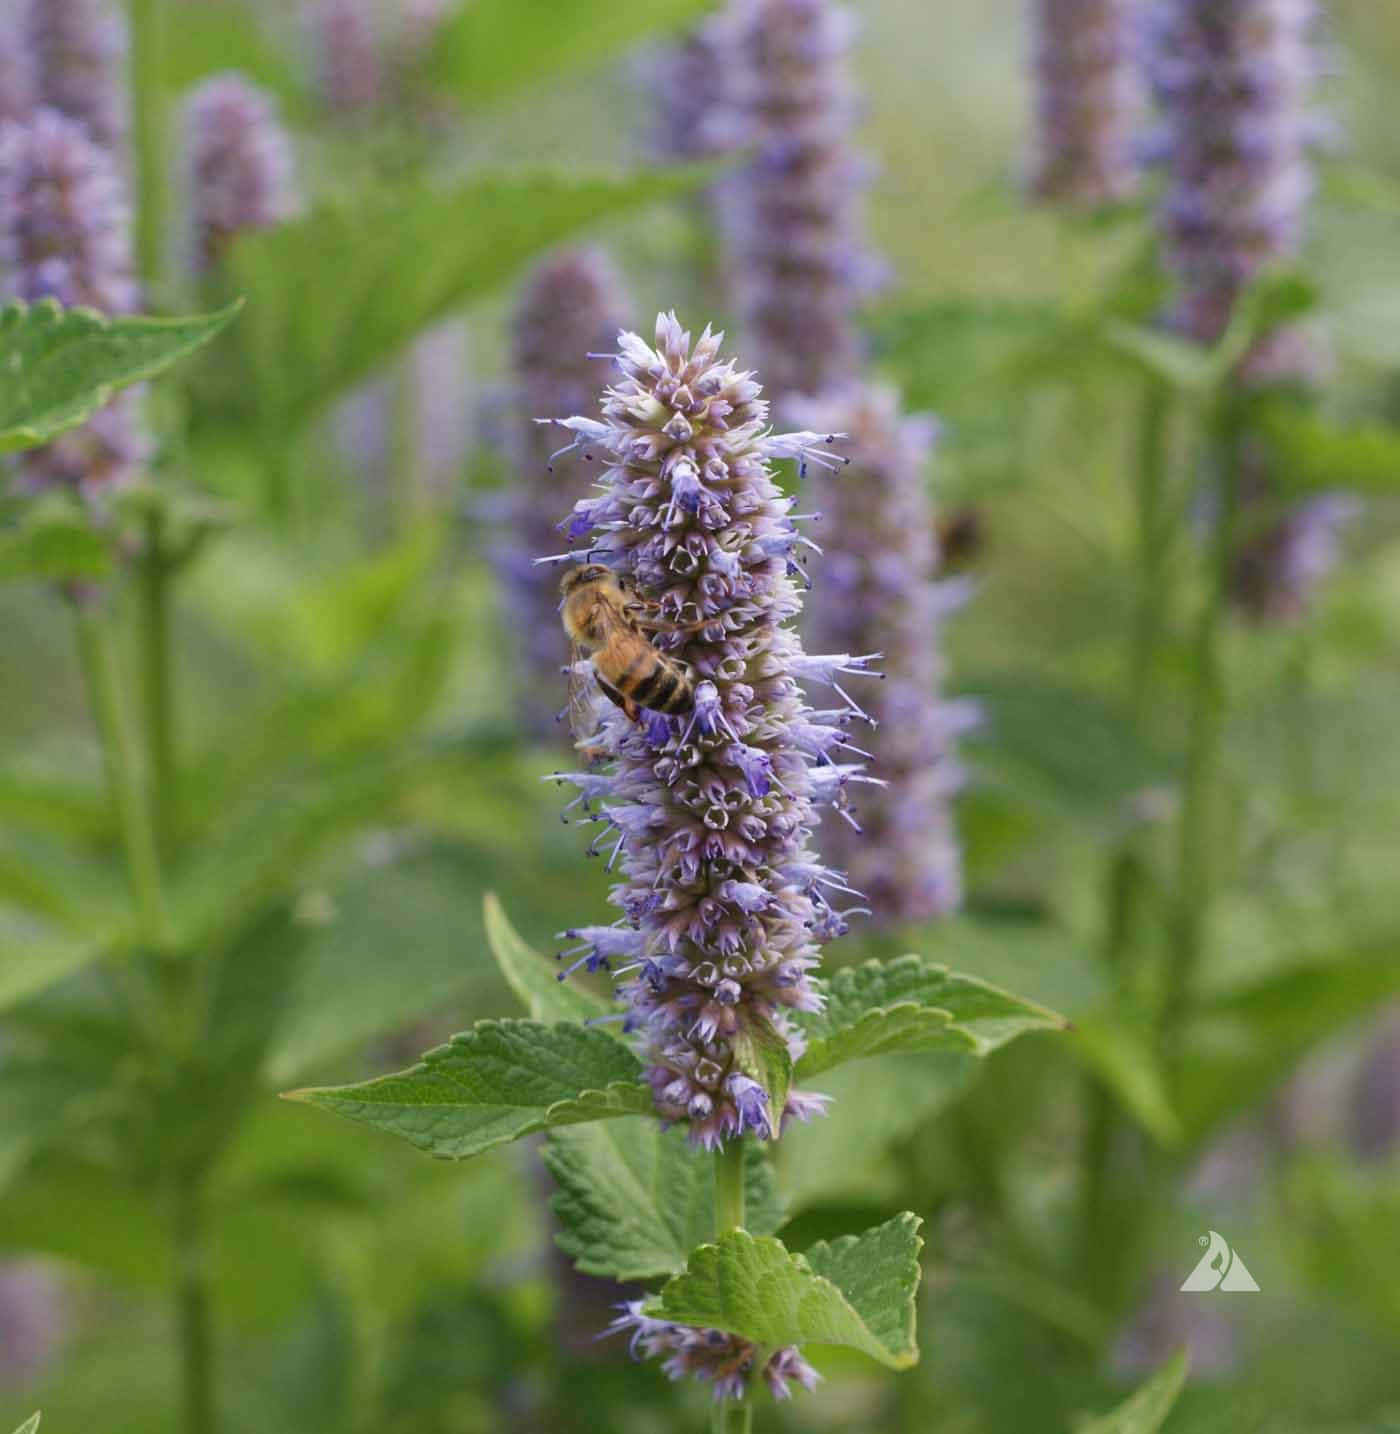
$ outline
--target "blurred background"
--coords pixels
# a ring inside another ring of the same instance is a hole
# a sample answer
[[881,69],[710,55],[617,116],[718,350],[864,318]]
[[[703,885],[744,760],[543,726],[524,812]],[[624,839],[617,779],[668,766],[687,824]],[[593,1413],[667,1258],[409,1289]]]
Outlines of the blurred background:
[[[487,951],[481,901],[492,890],[531,946],[604,915],[608,881],[545,775],[571,760],[552,720],[565,692],[521,692],[535,621],[518,596],[521,484],[548,482],[525,405],[523,283],[557,239],[605,251],[618,278],[617,319],[647,332],[659,306],[734,328],[698,179],[657,148],[657,56],[704,7],[255,0],[140,0],[166,27],[137,72],[164,104],[166,204],[147,246],[153,308],[182,313],[245,293],[246,314],[207,359],[147,396],[166,493],[128,521],[163,524],[177,586],[170,646],[180,771],[170,822],[175,926],[208,963],[207,1029],[192,1063],[136,1020],[137,951],[69,614],[45,583],[0,584],[0,1429],[41,1408],[53,1434],[155,1434],[180,1428],[180,1302],[206,1298],[225,1429],[296,1434],[465,1434],[498,1429],[654,1431],[703,1427],[707,1393],[630,1362],[623,1340],[594,1341],[618,1291],[574,1274],[553,1247],[548,1178],[528,1143],[452,1166],[275,1096],[399,1067],[479,1017],[518,1012]],[[897,1377],[819,1350],[820,1393],[758,1411],[758,1428],[970,1434],[1073,1429],[1186,1344],[1194,1374],[1168,1430],[1341,1434],[1400,1430],[1400,917],[1393,880],[1400,821],[1400,578],[1395,500],[1372,494],[1329,579],[1289,621],[1234,620],[1222,638],[1230,697],[1221,773],[1230,840],[1213,854],[1216,904],[1200,983],[1216,1015],[1198,1043],[1201,1084],[1169,1098],[1104,962],[1105,854],[1131,832],[1145,887],[1142,945],[1160,946],[1166,921],[1151,873],[1170,862],[1199,581],[1182,557],[1153,704],[1135,717],[1122,695],[1137,553],[1132,512],[1139,372],[1075,350],[1076,323],[1137,270],[1151,201],[1106,219],[1068,217],[1026,201],[1031,37],[1020,0],[858,0],[852,59],[865,107],[857,143],[875,159],[868,227],[891,272],[863,315],[876,368],[943,426],[927,482],[943,523],[960,515],[977,541],[947,550],[972,594],[942,633],[948,690],[982,705],[954,815],[967,890],[958,914],[842,940],[830,963],[913,949],[1067,1013],[1076,1033],[1028,1037],[974,1070],[957,1058],[884,1058],[832,1076],[833,1117],[785,1137],[778,1159],[798,1243],[915,1210],[928,1220],[918,1368]],[[1335,412],[1400,423],[1400,12],[1372,0],[1328,4],[1321,97],[1331,123],[1303,259],[1336,360],[1327,400]],[[265,90],[290,138],[292,225],[192,263],[182,166],[204,130],[184,101],[208,76],[234,69]],[[1258,1296],[1178,1294],[1212,1228],[1249,1263]],[[1115,1178],[1086,1231],[1077,1223],[1087,1132],[1107,1107]],[[138,565],[108,579],[114,626],[135,674],[148,586]],[[197,1172],[203,1250],[192,1276],[172,1170]],[[613,176],[594,196],[518,179],[545,171]],[[433,206],[431,189],[480,182],[470,202]],[[327,203],[360,220],[295,230]]]

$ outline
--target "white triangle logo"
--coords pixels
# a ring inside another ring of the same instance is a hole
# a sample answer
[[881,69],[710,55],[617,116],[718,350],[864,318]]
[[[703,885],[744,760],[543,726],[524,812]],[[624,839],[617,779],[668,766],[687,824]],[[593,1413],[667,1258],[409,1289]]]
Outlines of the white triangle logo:
[[1234,1253],[1221,1235],[1212,1230],[1199,1238],[1199,1243],[1207,1246],[1206,1251],[1180,1288],[1181,1292],[1201,1293],[1219,1290],[1231,1292],[1258,1292],[1260,1288],[1238,1254]]

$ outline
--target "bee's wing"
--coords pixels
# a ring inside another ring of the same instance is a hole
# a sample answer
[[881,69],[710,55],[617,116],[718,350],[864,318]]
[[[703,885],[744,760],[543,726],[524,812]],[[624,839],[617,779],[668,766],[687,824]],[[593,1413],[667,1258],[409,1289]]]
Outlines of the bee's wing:
[[592,739],[597,726],[597,714],[594,698],[596,688],[592,664],[581,646],[575,642],[572,646],[568,678],[568,702],[567,707],[569,726],[576,743]]

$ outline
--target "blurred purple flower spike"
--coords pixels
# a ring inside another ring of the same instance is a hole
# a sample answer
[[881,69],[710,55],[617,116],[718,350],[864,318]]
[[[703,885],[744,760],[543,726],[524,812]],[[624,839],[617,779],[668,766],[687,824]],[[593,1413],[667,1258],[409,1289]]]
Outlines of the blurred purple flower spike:
[[540,553],[553,550],[560,542],[559,514],[572,502],[587,499],[598,473],[587,463],[550,469],[551,454],[558,446],[557,429],[534,422],[536,415],[563,416],[592,408],[606,365],[588,355],[612,348],[628,314],[623,287],[611,261],[598,249],[569,249],[550,256],[537,266],[523,286],[513,321],[512,366],[515,391],[511,404],[514,419],[507,449],[513,471],[508,500],[509,534],[496,550],[497,567],[511,619],[522,635],[516,708],[523,725],[538,740],[557,744],[565,730],[556,718],[560,702],[560,674],[569,656],[568,642],[559,624],[557,576],[533,563]]
[[1035,113],[1037,122],[1031,162],[1030,187],[1035,196],[1047,203],[1071,208],[1092,208],[1122,200],[1132,193],[1138,182],[1137,134],[1141,108],[1133,49],[1132,0],[1033,0]]
[[[129,214],[122,180],[109,153],[92,142],[80,124],[50,109],[40,109],[28,124],[0,126],[0,265],[8,274],[13,295],[31,303],[51,298],[66,306],[85,306],[110,314],[131,313],[139,304],[139,289],[133,275]],[[93,496],[118,489],[136,478],[148,455],[148,442],[138,420],[139,397],[129,391],[119,396],[86,425],[45,446],[21,454],[17,461],[20,488],[31,493],[65,487]]]
[[197,271],[215,267],[233,239],[242,233],[275,227],[290,217],[298,206],[291,141],[281,124],[274,98],[236,73],[224,73],[205,79],[191,94],[185,104],[187,191],[192,229],[191,260]]

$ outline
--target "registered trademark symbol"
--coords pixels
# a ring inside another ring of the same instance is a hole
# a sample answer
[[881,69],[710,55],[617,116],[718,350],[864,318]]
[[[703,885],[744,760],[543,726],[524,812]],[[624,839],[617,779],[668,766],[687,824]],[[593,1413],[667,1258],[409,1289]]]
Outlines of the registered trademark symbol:
[[1203,1235],[1198,1237],[1197,1244],[1203,1247],[1209,1245],[1209,1240],[1207,1236]]

